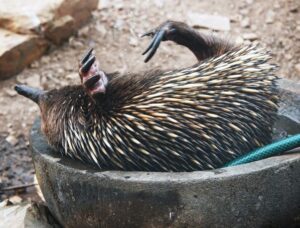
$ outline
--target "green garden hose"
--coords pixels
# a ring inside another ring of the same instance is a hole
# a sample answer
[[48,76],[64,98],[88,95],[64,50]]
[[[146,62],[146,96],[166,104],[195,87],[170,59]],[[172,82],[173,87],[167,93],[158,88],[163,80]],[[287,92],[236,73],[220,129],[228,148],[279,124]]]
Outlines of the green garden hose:
[[251,152],[233,160],[225,165],[224,167],[234,166],[251,162],[259,160],[285,152],[300,146],[300,134],[298,134],[287,138],[273,143],[257,149]]

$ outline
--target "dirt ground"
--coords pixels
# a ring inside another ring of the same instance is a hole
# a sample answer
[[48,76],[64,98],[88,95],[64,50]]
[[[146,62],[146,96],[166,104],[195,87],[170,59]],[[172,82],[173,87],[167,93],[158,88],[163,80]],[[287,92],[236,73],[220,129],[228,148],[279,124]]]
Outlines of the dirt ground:
[[[135,72],[155,67],[165,69],[192,65],[196,60],[189,51],[170,42],[164,43],[160,47],[155,57],[147,64],[143,63],[144,58],[141,54],[149,42],[147,38],[140,39],[138,35],[169,19],[187,22],[187,15],[191,12],[222,15],[230,18],[231,29],[227,32],[218,32],[232,41],[245,42],[249,36],[268,48],[273,54],[274,60],[280,67],[278,74],[282,77],[290,78],[300,81],[300,0],[245,0],[241,1],[195,0],[184,1],[174,0],[149,0],[145,1],[133,0],[102,1],[102,8],[95,12],[90,23],[81,29],[76,36],[60,47],[53,47],[48,54],[18,75],[0,83],[0,188],[33,183],[34,172],[28,148],[28,137],[30,128],[34,120],[39,114],[38,107],[30,101],[16,94],[13,89],[15,83],[24,83],[29,85],[46,89],[58,88],[67,85],[80,83],[77,71],[78,61],[86,50],[93,47],[103,69],[108,72],[115,71],[127,72],[131,71]],[[0,200],[7,197],[15,192],[0,192]]]

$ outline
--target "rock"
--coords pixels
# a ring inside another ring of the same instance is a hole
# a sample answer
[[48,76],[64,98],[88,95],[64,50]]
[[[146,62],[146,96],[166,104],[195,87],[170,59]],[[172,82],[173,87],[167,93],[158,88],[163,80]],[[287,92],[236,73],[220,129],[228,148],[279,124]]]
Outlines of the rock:
[[83,37],[87,37],[89,33],[89,27],[87,26],[85,26],[78,31],[78,36]]
[[249,17],[245,17],[241,22],[241,27],[245,28],[249,28],[250,26],[250,21]]
[[274,21],[275,14],[273,10],[268,10],[267,14],[266,15],[266,20],[265,20],[267,24],[272,24]]
[[230,22],[229,18],[222,16],[211,15],[195,13],[193,12],[188,12],[188,20],[191,25],[196,28],[205,28],[209,29],[225,31],[229,31],[230,29]]
[[34,61],[34,62],[30,64],[30,68],[35,68],[35,69],[39,67],[39,62],[38,61]]
[[80,48],[84,47],[84,44],[80,41],[78,39],[70,38],[69,42],[70,46],[76,49],[76,48]]
[[297,75],[300,75],[300,63],[299,63],[295,65],[295,68]]
[[[74,19],[74,26],[75,28],[79,28],[81,27],[91,18],[92,14],[91,12],[97,9],[98,7],[98,0],[76,0],[78,1],[63,0],[63,2],[60,6],[56,11],[55,16],[56,18],[68,15],[72,16]],[[48,0],[51,1],[53,0]]]
[[135,47],[136,46],[138,45],[138,40],[134,37],[130,37],[129,42],[130,45]]
[[124,3],[122,2],[118,2],[114,4],[114,7],[119,10],[123,10],[124,6]]
[[241,9],[240,12],[240,14],[244,16],[249,14],[249,9],[245,8],[246,9]]
[[61,227],[56,221],[49,211],[49,209],[44,205],[40,203],[18,203],[13,205],[9,204],[11,205],[0,206],[0,227],[26,227],[53,228],[57,228]]
[[0,27],[19,33],[31,33],[31,30],[37,28],[51,20],[54,17],[51,11],[59,6],[63,0],[45,0],[41,1],[29,0],[25,1],[13,0],[8,1],[0,0],[1,9],[0,10]]
[[97,23],[95,27],[96,30],[103,36],[105,36],[107,32],[107,31],[104,25],[103,25],[99,23]]
[[0,201],[0,209],[1,209],[7,206],[12,205],[12,204],[7,198],[5,201],[4,199],[1,203]]
[[257,26],[254,24],[251,25],[251,30],[254,31],[258,30],[257,29]]
[[257,34],[253,33],[247,33],[243,34],[243,39],[253,41],[258,39],[258,38]]
[[242,20],[242,16],[239,14],[235,14],[237,15],[232,15],[230,18],[230,22],[240,22]]
[[275,2],[273,6],[275,10],[276,9],[279,9],[280,8],[280,4],[277,2]]
[[9,201],[12,202],[14,204],[21,203],[22,202],[22,198],[20,197],[21,196],[15,195],[11,197],[10,196]]
[[0,115],[3,116],[7,115],[8,111],[5,109],[6,110],[0,109]]
[[68,79],[72,81],[79,79],[79,77],[78,73],[73,72],[69,74],[66,76],[66,79]]
[[295,5],[294,5],[290,7],[289,11],[292,13],[297,13],[299,10],[299,6]]
[[56,72],[60,75],[61,75],[65,73],[64,69],[61,68],[57,68]]
[[18,143],[18,139],[12,134],[11,134],[7,136],[5,140],[13,146],[14,146]]
[[48,42],[42,38],[40,38],[34,35],[22,35],[10,32],[6,30],[0,29],[0,80],[5,79],[20,72],[27,66],[40,57],[44,54],[48,47]]
[[124,20],[122,19],[117,19],[114,24],[114,28],[121,31],[123,29],[124,25]]
[[68,15],[74,18],[75,22],[75,27],[79,28],[79,27],[83,25],[91,15],[91,12],[98,8],[98,0],[79,0],[75,1],[61,0],[45,0],[41,1],[31,0],[23,1],[15,0],[11,0],[8,2],[4,0],[0,0],[1,9],[0,10],[0,26],[12,31],[24,33],[31,33],[32,29],[39,27],[49,26],[48,24],[65,16]]
[[237,37],[235,42],[237,43],[235,44],[241,44],[245,41],[244,40],[240,35],[239,37]]
[[30,206],[28,205],[10,205],[12,206],[8,206],[2,207],[0,209],[0,226],[3,227],[24,227],[24,220],[27,209]]
[[65,41],[71,36],[73,35],[75,31],[74,24],[74,18],[68,15],[65,16],[56,20],[49,24],[48,28],[46,29],[45,34],[46,38],[48,39],[55,44],[58,45],[62,44]]
[[290,54],[288,53],[283,56],[288,60],[290,60],[294,57]]
[[6,94],[12,97],[13,97],[17,95],[17,93],[14,89],[10,88],[5,88],[3,89]]
[[24,68],[43,55],[49,46],[49,41],[57,45],[62,43],[91,18],[93,10],[97,9],[98,5],[98,0],[78,0],[74,1],[66,0],[45,0],[41,1],[33,0],[22,1],[16,0],[4,1],[6,0],[0,0],[0,79],[4,79],[16,74],[23,70]]
[[63,66],[66,71],[73,71],[74,69],[74,65],[72,64],[68,61],[66,62],[65,62]]

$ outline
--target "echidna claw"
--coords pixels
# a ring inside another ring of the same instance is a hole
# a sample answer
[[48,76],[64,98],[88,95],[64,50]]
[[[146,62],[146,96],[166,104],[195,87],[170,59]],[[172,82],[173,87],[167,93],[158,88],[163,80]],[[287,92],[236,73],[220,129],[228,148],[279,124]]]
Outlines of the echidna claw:
[[144,33],[140,36],[141,38],[147,36],[151,36],[152,38],[155,34],[155,30],[152,30]]
[[84,74],[88,72],[93,64],[95,62],[96,58],[97,57],[93,56],[89,58],[84,64],[81,68],[81,72],[84,73]]
[[92,88],[100,79],[100,75],[98,74],[97,74],[93,76],[88,79],[84,82],[84,85],[88,88]]
[[[159,46],[161,41],[162,41],[164,36],[165,30],[160,30],[156,32],[155,33],[153,37],[152,41],[148,47],[143,53],[143,55],[149,52],[149,53],[144,62],[147,62],[153,57],[157,50]],[[144,33],[147,35],[151,35],[149,31],[148,33]]]
[[152,47],[155,41],[156,41],[156,38],[158,34],[157,32],[155,35],[154,33],[154,36],[151,42],[147,48],[142,54],[143,55],[147,53]]
[[83,58],[82,57],[81,64],[84,64],[90,57],[93,51],[93,48],[91,48]]

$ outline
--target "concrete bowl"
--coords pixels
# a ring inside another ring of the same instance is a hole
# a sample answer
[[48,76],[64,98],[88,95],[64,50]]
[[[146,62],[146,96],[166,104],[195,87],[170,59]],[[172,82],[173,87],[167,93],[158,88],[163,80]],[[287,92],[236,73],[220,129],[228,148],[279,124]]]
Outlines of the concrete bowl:
[[[59,155],[52,150],[48,145],[40,131],[40,122],[36,121],[31,132],[31,146],[37,178],[45,199],[50,210],[63,226],[68,227],[223,227],[280,227],[295,224],[300,225],[300,153],[291,154],[274,157],[251,163],[234,167],[205,171],[177,173],[141,172],[100,171]],[[282,97],[278,114],[278,118],[274,126],[274,141],[287,135],[300,133],[300,84],[283,79],[279,84]]]
[[40,131],[40,122],[36,121],[31,132],[31,146],[37,178],[45,199],[50,210],[63,226],[68,227],[247,227],[284,226],[300,222],[300,154],[296,153],[274,157],[243,165],[209,171],[173,173],[145,172],[99,171],[83,165],[79,162],[63,157],[53,151],[48,145]]

